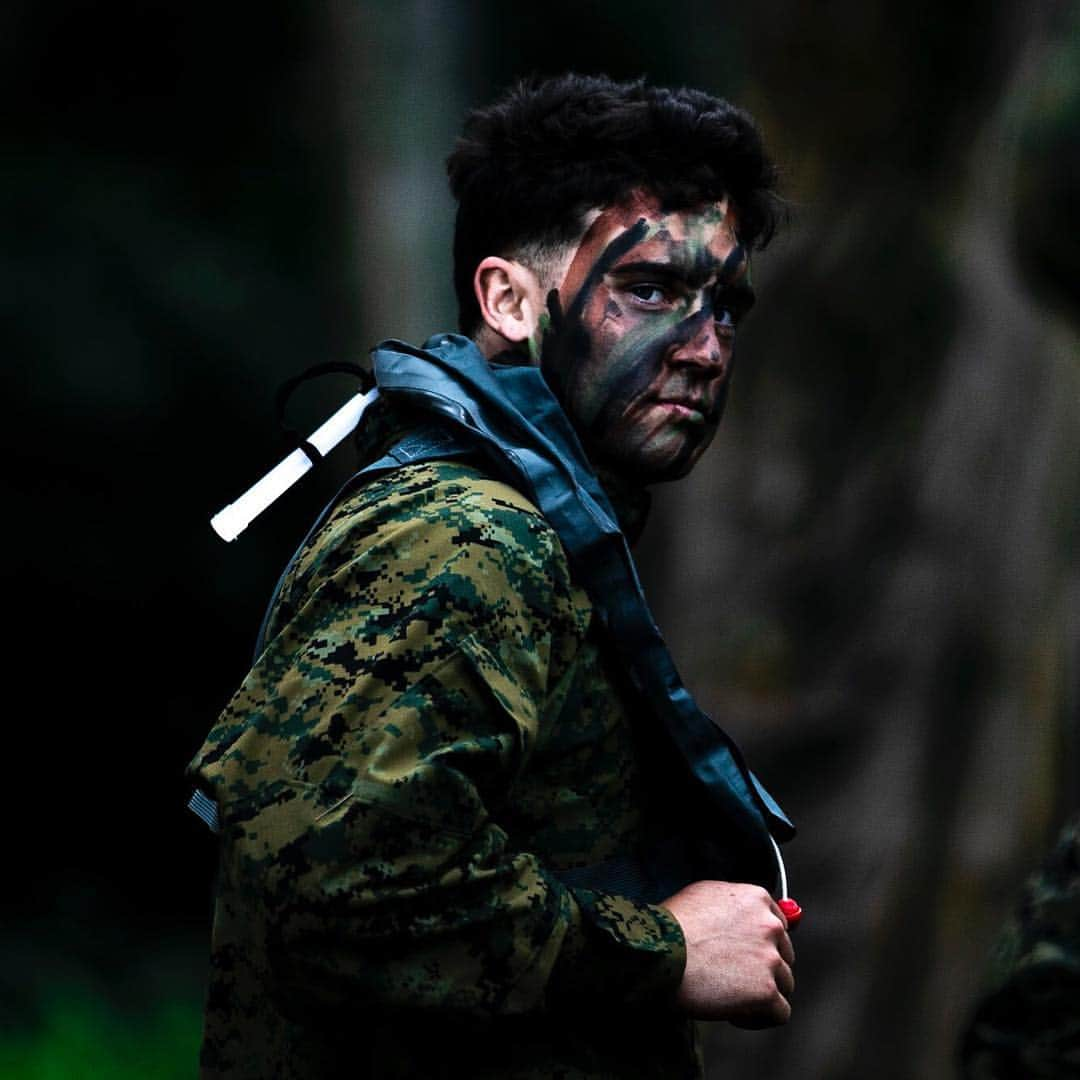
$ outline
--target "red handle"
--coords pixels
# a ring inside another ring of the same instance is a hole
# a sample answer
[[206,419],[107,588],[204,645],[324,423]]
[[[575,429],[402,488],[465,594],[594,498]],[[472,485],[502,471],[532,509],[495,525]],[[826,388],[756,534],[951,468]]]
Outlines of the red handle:
[[788,922],[789,929],[794,929],[799,923],[802,917],[802,910],[799,904],[795,900],[786,897],[778,901],[778,905]]

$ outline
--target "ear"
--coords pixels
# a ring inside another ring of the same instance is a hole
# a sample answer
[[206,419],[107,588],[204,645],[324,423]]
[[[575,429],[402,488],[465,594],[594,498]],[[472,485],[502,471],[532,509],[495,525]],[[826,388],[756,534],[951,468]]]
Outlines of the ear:
[[474,277],[474,290],[485,325],[502,338],[513,344],[521,343],[533,337],[539,325],[539,319],[543,309],[543,295],[539,281],[534,272],[520,263],[489,255],[478,264]]

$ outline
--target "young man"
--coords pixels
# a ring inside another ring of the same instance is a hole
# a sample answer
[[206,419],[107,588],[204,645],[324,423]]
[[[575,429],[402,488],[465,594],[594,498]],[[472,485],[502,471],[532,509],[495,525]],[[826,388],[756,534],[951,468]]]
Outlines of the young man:
[[713,438],[730,378],[736,325],[749,306],[748,251],[768,239],[774,218],[773,173],[748,116],[705,94],[571,76],[520,87],[471,118],[447,166],[458,209],[454,271],[464,334],[435,336],[422,350],[387,342],[374,352],[381,399],[362,427],[361,455],[368,464],[298,551],[275,598],[257,662],[192,764],[192,777],[220,809],[222,854],[202,1063],[205,1076],[681,1077],[701,1075],[695,1017],[760,1027],[788,1020],[793,958],[786,919],[766,890],[775,878],[769,829],[786,839],[791,825],[683,691],[644,606],[622,536],[640,532],[649,483],[685,476]]

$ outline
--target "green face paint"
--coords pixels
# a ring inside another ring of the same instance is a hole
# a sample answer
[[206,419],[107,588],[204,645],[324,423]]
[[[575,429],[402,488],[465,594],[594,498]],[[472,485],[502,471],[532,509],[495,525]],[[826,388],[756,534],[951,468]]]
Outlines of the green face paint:
[[532,365],[537,366],[541,363],[542,343],[545,337],[551,332],[551,318],[550,313],[544,312],[539,315],[537,330],[527,341],[529,360]]
[[690,470],[715,434],[730,373],[736,324],[754,300],[748,284],[748,257],[735,235],[733,214],[726,200],[693,211],[665,212],[644,195],[601,213],[583,237],[559,289],[548,298],[551,324],[543,338],[541,365],[595,462],[644,482],[678,478]]

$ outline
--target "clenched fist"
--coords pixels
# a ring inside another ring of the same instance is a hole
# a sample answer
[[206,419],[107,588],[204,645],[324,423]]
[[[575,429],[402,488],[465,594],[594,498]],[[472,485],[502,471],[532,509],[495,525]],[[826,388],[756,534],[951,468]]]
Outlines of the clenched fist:
[[727,1020],[739,1026],[758,1028],[785,1023],[792,1014],[788,999],[794,988],[793,973],[794,953],[784,916],[771,896],[759,886],[741,883],[702,881],[691,884],[661,903],[680,923],[686,941],[687,963],[677,1000],[681,1008],[696,1019]]

